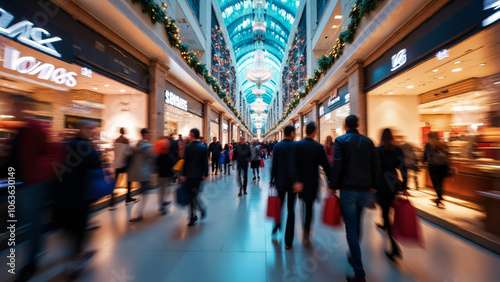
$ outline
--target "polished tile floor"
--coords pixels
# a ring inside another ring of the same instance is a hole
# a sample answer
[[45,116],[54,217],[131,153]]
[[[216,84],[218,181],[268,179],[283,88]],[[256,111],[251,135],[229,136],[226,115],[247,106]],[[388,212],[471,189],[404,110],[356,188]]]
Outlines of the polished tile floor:
[[[138,205],[126,206],[121,202],[115,211],[103,210],[92,215],[91,221],[97,221],[101,228],[91,232],[88,247],[99,251],[87,265],[79,281],[175,281],[239,282],[282,281],[345,281],[345,276],[354,274],[346,259],[347,245],[343,228],[332,229],[321,224],[321,205],[316,203],[312,246],[309,250],[302,245],[301,219],[297,216],[296,235],[293,250],[284,250],[283,232],[274,238],[271,234],[273,222],[265,217],[266,212],[270,162],[266,160],[266,168],[262,169],[260,181],[251,181],[252,176],[249,171],[248,195],[239,198],[235,172],[230,176],[211,176],[204,185],[204,191],[201,197],[208,209],[207,218],[192,227],[187,226],[187,210],[171,205],[169,215],[159,215],[156,193],[148,196],[144,222],[128,223],[131,214],[136,212]],[[364,228],[362,244],[363,259],[368,281],[437,281],[441,282],[482,281],[497,281],[500,276],[500,256],[492,253],[422,220],[425,249],[402,247],[404,259],[395,265],[385,257],[386,237],[373,224],[380,219],[377,210],[367,210],[363,220]],[[43,256],[41,268],[32,281],[64,281],[65,264],[68,258],[64,234],[57,232],[46,235],[46,251]],[[0,281],[9,281],[13,278],[8,274],[5,261],[7,253],[3,250],[0,254]],[[18,259],[22,259],[25,247],[22,243],[17,249]],[[302,209],[298,204],[297,213]]]

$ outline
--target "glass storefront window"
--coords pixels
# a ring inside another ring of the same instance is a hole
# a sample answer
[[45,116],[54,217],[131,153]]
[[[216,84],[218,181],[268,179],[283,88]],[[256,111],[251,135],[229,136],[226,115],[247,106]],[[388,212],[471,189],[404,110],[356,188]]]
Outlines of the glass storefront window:
[[230,140],[229,139],[229,124],[228,120],[223,119],[225,120],[223,120],[222,129],[223,129],[222,136],[222,142],[221,142],[223,146],[226,144],[228,144]]
[[303,135],[305,139],[306,133],[306,125],[312,121],[314,121],[313,118],[312,111],[311,111],[302,116],[303,122],[303,127],[302,125]]
[[183,137],[189,136],[189,131],[193,128],[198,128],[203,135],[203,119],[193,114],[169,105],[165,105],[165,118],[164,135],[167,136],[171,134],[175,136],[181,133]]
[[332,136],[333,140],[337,137],[345,134],[344,123],[345,123],[345,119],[350,113],[350,103],[340,107],[324,115],[320,119],[320,141],[322,144],[325,143],[327,136]]

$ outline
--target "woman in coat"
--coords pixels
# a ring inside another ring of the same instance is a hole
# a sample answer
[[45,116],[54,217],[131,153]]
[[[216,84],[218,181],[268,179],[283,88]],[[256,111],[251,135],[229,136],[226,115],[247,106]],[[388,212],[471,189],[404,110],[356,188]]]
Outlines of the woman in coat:
[[257,172],[257,178],[261,179],[260,178],[259,171],[260,165],[261,151],[259,146],[257,140],[255,140],[252,142],[251,151],[251,165],[253,176],[253,180],[255,180],[256,179],[255,172]]
[[[378,225],[379,228],[386,230],[392,247],[391,252],[385,252],[388,258],[392,260],[396,257],[401,257],[401,251],[391,234],[392,228],[389,218],[389,210],[397,192],[400,190],[406,190],[407,178],[407,169],[405,163],[405,158],[403,150],[398,146],[396,144],[390,128],[385,128],[382,134],[380,145],[377,149],[379,156],[381,167],[381,174],[378,178],[378,182],[375,188],[377,191],[377,199],[382,211],[383,225]],[[403,180],[401,184],[397,172],[398,169],[401,173]]]
[[446,176],[449,168],[448,163],[448,154],[446,144],[440,141],[437,132],[430,132],[428,135],[428,143],[425,144],[423,159],[423,163],[428,162],[428,169],[429,173],[432,183],[437,195],[437,199],[433,200],[438,208],[445,208],[442,202],[443,198],[443,190],[442,186],[444,179]]

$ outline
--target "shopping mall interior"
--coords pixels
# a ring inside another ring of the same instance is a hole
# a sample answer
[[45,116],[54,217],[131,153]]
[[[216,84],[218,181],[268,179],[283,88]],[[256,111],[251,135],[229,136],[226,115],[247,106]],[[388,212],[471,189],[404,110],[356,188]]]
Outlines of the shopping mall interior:
[[[16,1],[0,0],[0,277],[0,281],[389,281],[497,281],[500,276],[500,31],[500,0],[32,0]],[[348,164],[369,159],[374,172],[361,165],[355,167],[360,179],[370,178],[370,185],[350,187],[344,180],[353,174]],[[374,156],[360,155],[361,142],[341,143],[353,136],[363,135]],[[348,195],[356,195],[356,227],[349,218]],[[380,178],[390,182],[387,172],[393,173],[397,187],[383,193]],[[300,146],[320,147],[301,162]],[[206,147],[206,154],[192,154],[197,142]],[[399,159],[389,170],[385,153]],[[334,202],[339,223],[330,223]],[[356,131],[348,119],[357,116]],[[193,214],[198,206],[200,219]]]

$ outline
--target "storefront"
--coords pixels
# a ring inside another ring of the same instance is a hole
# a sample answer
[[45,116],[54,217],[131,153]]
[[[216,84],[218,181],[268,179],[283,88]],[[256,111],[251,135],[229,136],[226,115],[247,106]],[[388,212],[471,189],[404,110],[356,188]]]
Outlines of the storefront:
[[98,136],[101,149],[109,149],[114,139],[118,137],[120,127],[125,127],[132,142],[140,139],[139,129],[147,127],[148,75],[148,66],[120,47],[89,28],[58,7],[50,7],[59,10],[55,15],[47,18],[43,25],[38,26],[36,20],[42,11],[39,1],[8,1],[1,4],[1,17],[8,20],[0,27],[1,51],[0,81],[1,123],[6,124],[17,119],[9,113],[12,95],[24,95],[33,100],[32,111],[35,117],[46,122],[51,128],[50,133],[52,141],[61,141],[73,136],[76,132],[75,125],[81,120],[92,120],[98,124]]
[[335,141],[335,138],[344,134],[345,132],[344,126],[346,117],[350,114],[350,95],[348,91],[348,85],[347,83],[337,89],[335,89],[333,93],[319,104],[318,109],[320,120],[319,130],[320,134],[320,143],[325,143],[327,136],[331,136]]
[[[384,55],[365,68],[365,78],[367,97],[368,135],[378,144],[381,130],[387,127],[392,128],[397,138],[412,143],[419,152],[427,141],[427,132],[434,131],[446,142],[452,157],[452,166],[456,167],[459,173],[446,180],[444,186],[446,194],[465,200],[480,203],[484,201],[479,192],[486,190],[500,190],[495,184],[495,180],[487,175],[500,165],[500,53],[498,49],[500,45],[500,24],[493,21],[499,17],[494,15],[495,11],[486,5],[486,1],[462,1],[452,1],[394,46]],[[432,187],[428,174],[424,168],[420,186]]]
[[292,123],[296,130],[296,140],[299,140],[300,138],[300,133],[301,128],[299,119],[296,120],[292,122],[294,123]]
[[225,144],[229,144],[230,140],[229,139],[229,121],[225,119],[223,119],[222,124],[222,140],[221,144],[224,146]]
[[210,117],[210,139],[211,141],[213,137],[216,137],[218,141],[220,141],[219,132],[220,116],[221,115],[213,110],[210,110],[209,119]]
[[306,125],[310,122],[314,121],[313,113],[314,112],[310,111],[309,112],[302,116],[302,125],[303,135],[305,139],[306,133]]
[[167,136],[171,134],[175,136],[180,135],[186,138],[189,134],[189,131],[193,128],[198,128],[202,137],[203,135],[203,118],[204,114],[203,107],[203,103],[190,96],[182,90],[174,85],[167,82],[167,89],[165,89],[165,116],[164,120],[165,124],[164,131],[164,135]]

